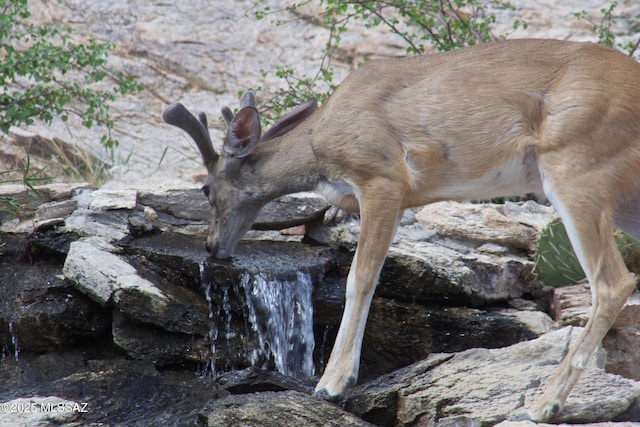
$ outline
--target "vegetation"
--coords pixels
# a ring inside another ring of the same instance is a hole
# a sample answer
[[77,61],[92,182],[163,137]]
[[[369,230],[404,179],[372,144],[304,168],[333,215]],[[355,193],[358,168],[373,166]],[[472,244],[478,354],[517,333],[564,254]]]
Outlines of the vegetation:
[[[108,67],[108,52],[112,44],[90,39],[87,43],[76,43],[71,41],[71,29],[53,24],[38,25],[28,22],[31,16],[27,0],[0,0],[0,132],[8,133],[11,126],[29,125],[38,120],[50,124],[55,118],[67,122],[71,116],[78,117],[83,126],[90,128],[96,125],[104,127],[105,133],[101,140],[105,147],[112,149],[119,143],[111,134],[114,123],[110,115],[109,104],[118,96],[142,90],[142,86],[132,79]],[[60,141],[49,141],[46,148],[49,154],[55,157],[66,172],[72,175],[83,175],[90,179],[104,176],[105,168],[90,161],[89,156],[79,148],[70,148]],[[26,152],[27,160],[19,169],[0,171],[0,182],[21,182],[31,189],[35,185],[51,179],[42,168],[34,168],[29,151]],[[16,201],[0,200],[3,209],[17,210]]]
[[[89,128],[96,124],[104,126],[107,133],[101,138],[106,147],[116,147],[117,141],[110,135],[114,124],[110,116],[109,102],[115,100],[116,96],[134,92],[143,88],[134,80],[107,67],[108,50],[113,46],[109,43],[91,40],[85,44],[72,42],[69,37],[72,30],[54,24],[36,25],[28,22],[30,14],[26,0],[0,0],[0,98],[0,130],[7,132],[11,126],[28,125],[39,119],[50,124],[55,117],[67,122],[71,114],[80,117],[83,125]],[[104,84],[108,88],[97,88],[98,83]],[[107,84],[109,79],[113,84]]]

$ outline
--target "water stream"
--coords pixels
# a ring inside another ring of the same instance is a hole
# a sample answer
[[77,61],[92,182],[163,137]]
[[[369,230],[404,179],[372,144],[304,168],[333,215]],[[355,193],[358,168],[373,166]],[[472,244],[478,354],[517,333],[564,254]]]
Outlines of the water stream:
[[283,374],[300,378],[311,377],[316,373],[313,358],[314,346],[312,292],[313,286],[310,273],[299,272],[289,279],[274,277],[268,274],[243,272],[237,284],[219,284],[205,283],[205,291],[209,307],[211,350],[212,356],[208,369],[213,375],[217,375],[216,366],[222,365],[224,370],[233,369],[222,354],[238,347],[238,342],[248,346],[240,351],[249,351],[247,357],[252,365],[264,368],[274,367]]
[[245,289],[249,314],[249,319],[254,329],[258,334],[260,348],[254,351],[253,361],[257,361],[266,356],[272,356],[277,370],[283,374],[299,377],[309,377],[315,374],[313,359],[314,342],[312,296],[312,282],[309,274],[298,272],[295,280],[288,280],[270,279],[262,274],[253,275],[245,273],[242,278],[241,287]]

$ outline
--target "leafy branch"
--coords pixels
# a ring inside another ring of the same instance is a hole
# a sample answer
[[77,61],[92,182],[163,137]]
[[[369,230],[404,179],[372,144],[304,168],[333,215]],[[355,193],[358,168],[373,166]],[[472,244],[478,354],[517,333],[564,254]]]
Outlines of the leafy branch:
[[90,128],[95,124],[106,127],[106,134],[102,138],[102,143],[109,148],[117,146],[117,140],[113,139],[111,132],[114,123],[110,115],[109,103],[115,100],[117,96],[140,91],[144,87],[131,78],[108,67],[108,52],[114,45],[90,39],[86,44],[75,43],[70,40],[71,30],[54,24],[37,25],[27,22],[31,15],[28,9],[27,0],[0,0],[0,98],[0,131],[7,132],[11,126],[30,125],[37,119],[49,124],[57,117],[66,122],[71,115],[79,116],[84,127]]

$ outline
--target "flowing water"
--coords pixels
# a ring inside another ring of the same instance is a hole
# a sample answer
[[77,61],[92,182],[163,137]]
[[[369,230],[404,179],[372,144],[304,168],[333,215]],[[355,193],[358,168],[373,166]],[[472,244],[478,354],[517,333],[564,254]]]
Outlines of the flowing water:
[[[221,354],[237,345],[237,341],[246,344],[250,341],[248,358],[252,365],[267,368],[271,365],[281,373],[301,378],[314,376],[315,372],[313,357],[314,347],[312,293],[313,288],[311,274],[298,271],[293,278],[272,277],[268,274],[243,272],[237,284],[215,284],[205,282],[211,328],[210,334],[212,358],[208,368],[212,374],[216,374],[216,365],[222,365],[224,370],[234,368],[223,358],[220,362]],[[240,301],[241,307],[234,307],[234,298]]]

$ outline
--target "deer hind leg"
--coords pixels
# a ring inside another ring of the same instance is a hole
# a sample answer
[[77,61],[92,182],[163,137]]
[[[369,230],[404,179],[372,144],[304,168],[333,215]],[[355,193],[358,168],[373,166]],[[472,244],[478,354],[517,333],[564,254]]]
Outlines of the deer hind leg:
[[345,306],[337,337],[324,373],[316,387],[314,394],[327,400],[336,401],[342,397],[346,389],[357,383],[362,342],[369,310],[381,268],[394,235],[402,213],[399,201],[374,195],[367,198],[363,196],[360,203],[361,221],[361,228],[358,246],[347,279]]
[[581,334],[573,344],[552,377],[542,396],[529,410],[530,417],[537,421],[548,421],[560,412],[570,392],[586,366],[589,359],[617,317],[620,311],[635,287],[634,279],[625,266],[614,240],[612,230],[613,211],[615,206],[611,196],[616,191],[609,184],[594,189],[594,182],[606,174],[594,177],[594,181],[568,178],[556,179],[548,174],[544,174],[545,193],[557,209],[564,223],[577,256],[585,272],[591,286],[592,296],[592,308],[590,318]]

